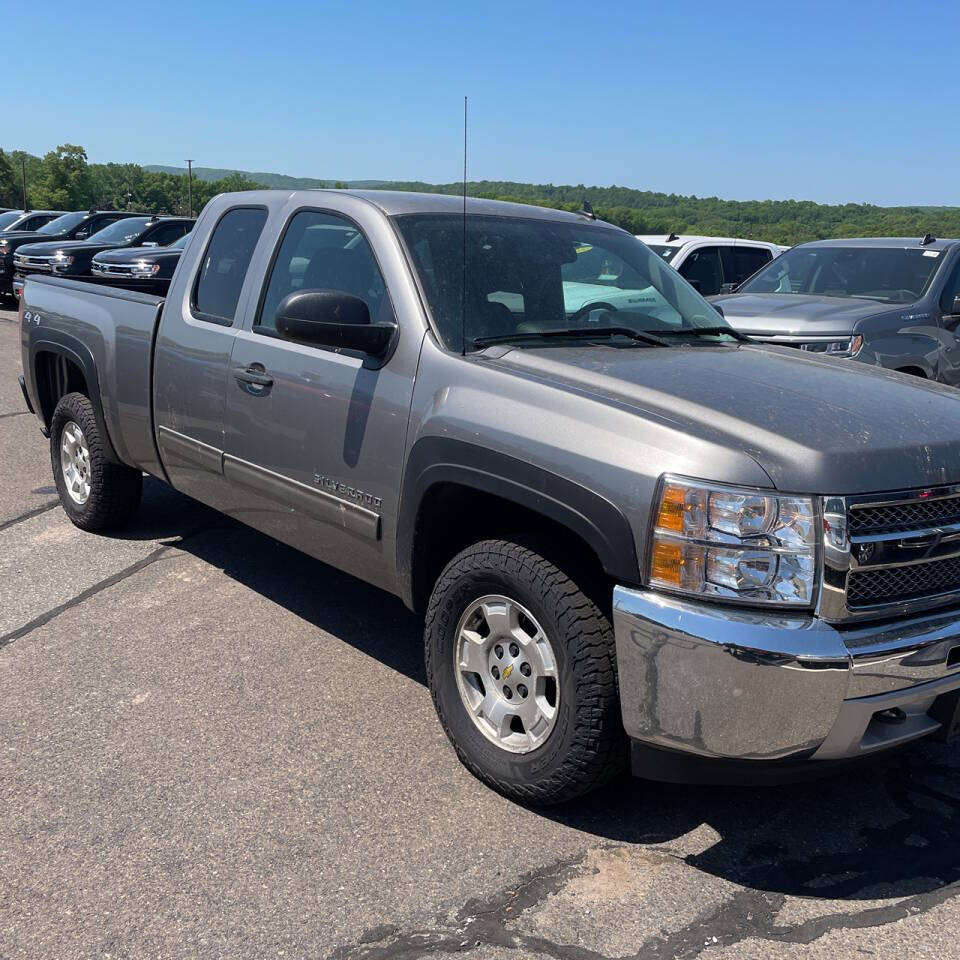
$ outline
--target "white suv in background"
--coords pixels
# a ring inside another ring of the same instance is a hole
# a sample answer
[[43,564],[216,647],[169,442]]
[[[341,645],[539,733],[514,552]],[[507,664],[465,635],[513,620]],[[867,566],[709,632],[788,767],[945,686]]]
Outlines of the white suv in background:
[[742,239],[686,235],[682,237],[672,233],[668,235],[636,235],[640,240],[672,266],[704,296],[733,292],[734,288],[790,247],[767,242]]

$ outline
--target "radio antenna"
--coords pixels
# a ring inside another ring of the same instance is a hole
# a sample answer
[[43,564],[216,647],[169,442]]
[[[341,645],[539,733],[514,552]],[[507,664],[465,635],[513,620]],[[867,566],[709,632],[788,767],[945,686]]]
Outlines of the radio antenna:
[[462,279],[461,302],[461,341],[462,355],[465,356],[466,350],[465,327],[466,301],[467,255],[467,139],[468,97],[464,96],[463,134],[464,138],[463,159],[462,212]]

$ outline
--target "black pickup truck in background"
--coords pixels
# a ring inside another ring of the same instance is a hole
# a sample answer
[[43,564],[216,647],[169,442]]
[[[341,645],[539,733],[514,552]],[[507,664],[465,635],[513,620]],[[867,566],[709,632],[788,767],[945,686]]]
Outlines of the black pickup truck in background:
[[138,215],[110,225],[82,241],[33,243],[25,245],[14,254],[14,294],[18,293],[28,273],[44,273],[62,277],[77,278],[89,276],[94,256],[106,250],[138,246],[165,247],[191,231],[195,221],[191,218]]
[[121,219],[142,215],[131,212],[92,209],[85,211],[69,212],[55,218],[39,228],[26,231],[4,231],[0,236],[0,296],[13,294],[14,265],[13,260],[14,254],[22,245],[48,241],[62,241],[85,240],[105,227]]
[[27,211],[17,210],[11,210],[0,213],[0,233],[24,232],[38,230],[49,222],[62,215],[66,211],[32,210]]
[[142,246],[109,250],[95,255],[91,267],[91,278],[100,283],[162,296],[167,292],[176,266],[192,234],[187,233],[167,247]]

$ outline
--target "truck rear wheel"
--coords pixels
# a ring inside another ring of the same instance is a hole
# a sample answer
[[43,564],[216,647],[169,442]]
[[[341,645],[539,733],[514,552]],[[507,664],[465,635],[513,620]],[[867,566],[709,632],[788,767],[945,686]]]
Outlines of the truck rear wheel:
[[65,395],[58,403],[51,420],[50,437],[51,459],[55,482],[62,506],[73,523],[81,529],[95,531],[123,526],[134,516],[138,508],[142,489],[142,471],[109,461],[105,453],[103,440],[92,405],[86,396],[76,392]]
[[474,775],[503,794],[523,802],[546,804],[564,802],[605,784],[623,769],[627,753],[617,690],[614,637],[610,622],[594,602],[559,568],[526,545],[501,539],[477,543],[455,556],[438,579],[429,602],[425,627],[425,655],[428,683],[440,720],[460,759]]

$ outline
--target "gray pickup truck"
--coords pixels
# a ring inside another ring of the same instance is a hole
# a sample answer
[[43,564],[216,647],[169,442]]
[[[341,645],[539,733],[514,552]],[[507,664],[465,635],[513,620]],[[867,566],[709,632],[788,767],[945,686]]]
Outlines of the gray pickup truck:
[[266,191],[219,196],[204,209],[165,298],[50,277],[28,278],[21,304],[23,394],[49,439],[55,480],[65,512],[83,530],[119,527],[137,512],[144,473],[394,595],[425,616],[426,673],[440,720],[463,763],[487,784],[526,802],[560,802],[609,781],[630,761],[638,775],[675,780],[757,780],[826,770],[928,736],[956,732],[960,688],[960,392],[876,368],[744,340],[680,276],[635,238],[590,216],[479,200],[386,192]]
[[880,238],[827,240],[808,243],[792,248],[737,287],[734,294],[710,300],[721,308],[730,324],[756,340],[859,361],[960,387],[960,342],[956,339],[960,322],[960,241],[940,239],[928,235],[922,238]]

